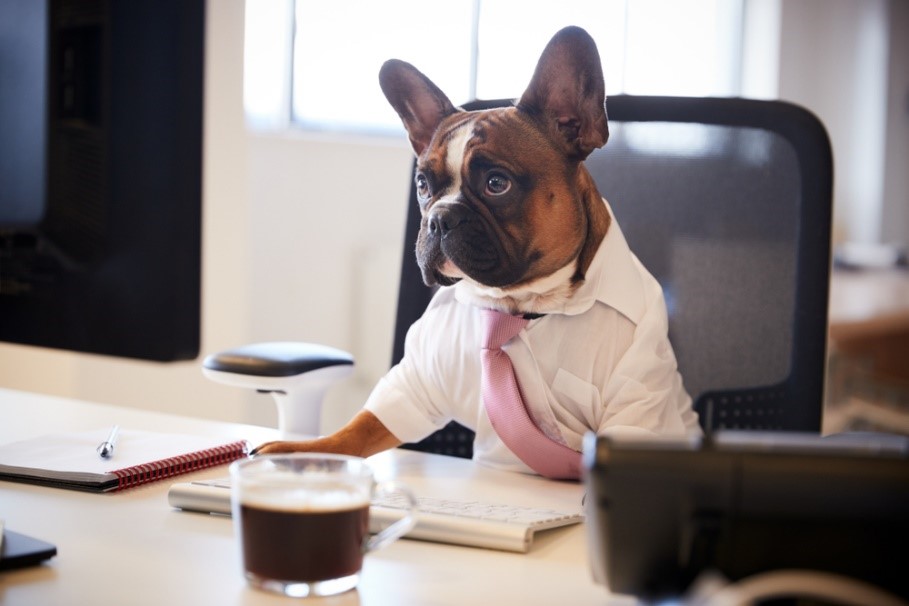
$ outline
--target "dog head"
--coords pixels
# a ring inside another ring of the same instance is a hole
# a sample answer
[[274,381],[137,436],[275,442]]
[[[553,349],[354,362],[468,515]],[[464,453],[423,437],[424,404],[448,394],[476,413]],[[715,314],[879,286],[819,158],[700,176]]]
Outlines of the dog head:
[[427,285],[450,285],[462,279],[483,304],[510,312],[540,312],[574,292],[609,226],[610,217],[582,161],[595,149],[605,144],[608,136],[603,73],[595,43],[585,31],[571,26],[558,32],[544,49],[528,88],[514,106],[467,113],[455,107],[442,91],[412,65],[395,59],[384,63],[379,76],[384,94],[402,119],[417,157],[415,184],[422,217],[416,257]]

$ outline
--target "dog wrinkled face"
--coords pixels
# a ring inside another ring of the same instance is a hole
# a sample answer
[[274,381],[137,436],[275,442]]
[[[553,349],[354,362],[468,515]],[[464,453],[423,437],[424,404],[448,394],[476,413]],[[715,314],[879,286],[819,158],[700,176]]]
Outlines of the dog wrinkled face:
[[411,65],[394,59],[385,63],[380,73],[381,88],[401,118],[417,156],[415,184],[423,220],[417,243],[417,257],[425,283],[448,285],[464,279],[498,298],[515,297],[515,293],[539,293],[542,289],[566,291],[581,279],[609,224],[609,217],[582,162],[592,150],[603,145],[608,137],[602,69],[596,47],[589,35],[578,28],[566,28],[557,33],[544,50],[528,88],[515,106],[475,112],[460,111],[430,80]]
[[587,227],[582,201],[573,184],[577,164],[566,165],[562,154],[540,131],[531,118],[516,108],[504,108],[481,112],[455,113],[442,121],[430,143],[418,159],[415,184],[422,215],[421,228],[417,243],[417,257],[425,282],[447,285],[464,278],[486,287],[513,288],[549,275],[572,262],[578,255]]

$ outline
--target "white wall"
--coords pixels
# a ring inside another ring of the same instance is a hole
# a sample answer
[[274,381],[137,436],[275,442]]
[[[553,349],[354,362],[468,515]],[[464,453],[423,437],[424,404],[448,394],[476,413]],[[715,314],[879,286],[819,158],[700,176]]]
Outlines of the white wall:
[[389,367],[406,210],[413,154],[403,140],[339,138],[291,133],[284,135],[258,135],[250,137],[249,178],[251,192],[249,224],[254,237],[249,253],[254,271],[249,283],[252,297],[250,327],[255,340],[291,340],[321,343],[352,352],[356,359],[356,378],[330,393],[325,410],[325,427],[336,427],[360,408],[370,388]]
[[827,127],[834,153],[834,242],[894,243],[909,248],[909,142],[909,50],[905,33],[909,28],[909,8],[904,0],[746,0],[745,67],[744,91],[746,96],[786,99],[812,110]]
[[[335,427],[357,410],[375,379],[385,370],[390,356],[392,323],[411,154],[404,140],[359,139],[297,134],[279,136],[249,135],[243,127],[242,104],[243,0],[209,0],[208,15],[204,184],[203,354],[253,341],[283,339],[319,342],[351,351],[358,360],[358,374],[330,394],[324,429]],[[886,70],[871,65],[881,57],[853,56],[852,45],[869,34],[861,27],[887,20],[893,8],[887,0],[752,0],[776,6],[765,21],[776,28],[776,35],[745,44],[777,62],[760,76],[763,86],[816,111],[832,130],[837,161],[838,204],[864,194],[861,187],[843,186],[855,159],[883,157],[875,145],[862,138],[865,131],[887,133],[887,169],[894,178],[885,180],[889,206],[879,211],[892,234],[909,244],[909,225],[893,225],[886,217],[907,216],[905,75],[909,72],[905,38],[892,42]],[[212,418],[271,424],[276,420],[269,398],[210,383],[199,373],[199,361],[166,365],[113,359],[13,345],[0,345],[0,386]],[[879,82],[882,69],[905,89],[882,93],[882,107],[865,97]],[[906,3],[898,11],[905,32]],[[881,127],[878,110],[891,121]],[[901,120],[898,132],[889,128],[894,120]],[[874,73],[858,74],[870,64]]]
[[834,213],[836,233],[845,239],[862,242],[876,242],[880,237],[884,163],[884,136],[886,125],[887,35],[887,0],[788,0],[783,3],[779,97],[801,103],[816,112],[828,129],[835,150]]

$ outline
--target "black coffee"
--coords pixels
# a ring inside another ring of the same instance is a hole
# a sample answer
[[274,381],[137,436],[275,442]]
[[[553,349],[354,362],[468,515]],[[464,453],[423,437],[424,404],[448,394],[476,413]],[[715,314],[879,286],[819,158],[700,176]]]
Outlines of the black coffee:
[[300,511],[272,509],[242,504],[240,509],[244,566],[247,571],[267,579],[287,581],[308,582],[339,578],[355,574],[361,569],[364,545],[368,532],[368,504],[347,509],[331,510],[312,509]]

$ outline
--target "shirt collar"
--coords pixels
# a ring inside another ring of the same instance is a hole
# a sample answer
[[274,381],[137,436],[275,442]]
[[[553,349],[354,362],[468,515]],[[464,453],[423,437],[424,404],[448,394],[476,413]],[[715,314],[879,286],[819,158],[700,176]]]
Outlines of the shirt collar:
[[603,200],[612,219],[609,228],[586,273],[585,280],[564,306],[562,314],[575,315],[588,311],[597,301],[614,308],[635,324],[639,322],[645,311],[646,306],[644,289],[638,261],[631,251],[607,201]]
[[[597,301],[614,308],[636,325],[645,313],[646,304],[644,287],[638,261],[631,251],[607,201],[603,201],[612,219],[609,227],[586,273],[584,282],[579,285],[571,297],[555,309],[547,309],[541,313],[550,314],[578,315],[589,311]],[[454,286],[456,299],[462,303],[478,305],[467,285],[460,282]]]

